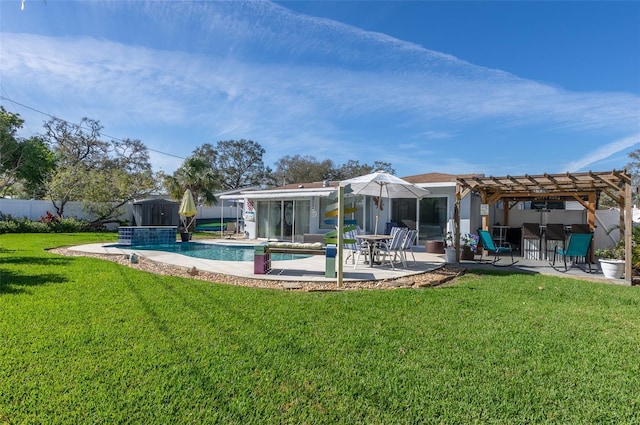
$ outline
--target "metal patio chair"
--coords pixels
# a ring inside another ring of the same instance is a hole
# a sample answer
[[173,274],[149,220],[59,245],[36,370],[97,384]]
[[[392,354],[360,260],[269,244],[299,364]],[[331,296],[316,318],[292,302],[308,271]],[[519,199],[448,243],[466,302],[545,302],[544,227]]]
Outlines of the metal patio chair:
[[567,264],[567,258],[574,258],[574,265],[577,258],[585,258],[588,266],[589,273],[591,273],[591,263],[589,259],[589,251],[591,248],[591,242],[593,237],[593,233],[572,233],[569,237],[568,243],[566,249],[556,246],[553,257],[552,267],[555,268],[555,264],[557,255],[563,256],[565,271],[568,271],[569,267]]
[[378,253],[385,258],[387,258],[393,270],[395,270],[395,267],[393,261],[398,258],[402,259],[402,253],[400,252],[403,241],[408,230],[407,228],[393,227],[391,230],[390,238],[389,242],[381,242],[377,250]]
[[[480,251],[480,259],[477,261],[482,263],[483,251],[486,250],[491,254],[493,252],[494,258],[491,264],[498,267],[505,267],[510,266],[518,262],[513,258],[513,250],[510,243],[505,242],[500,246],[496,246],[496,245],[489,231],[478,229],[478,234],[482,247]],[[511,257],[511,264],[496,264],[500,259],[500,255],[505,253],[509,253]]]

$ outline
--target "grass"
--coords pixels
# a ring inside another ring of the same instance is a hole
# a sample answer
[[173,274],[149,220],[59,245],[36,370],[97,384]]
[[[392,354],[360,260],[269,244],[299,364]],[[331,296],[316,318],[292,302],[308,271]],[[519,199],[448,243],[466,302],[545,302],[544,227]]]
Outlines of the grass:
[[45,252],[47,248],[116,238],[105,234],[34,235],[0,235],[0,423],[176,423],[291,424],[542,423],[638,423],[640,419],[640,292],[635,288],[535,275],[467,274],[455,285],[435,289],[325,293],[300,293],[227,286],[180,278],[153,275],[110,262],[80,257],[63,257]]

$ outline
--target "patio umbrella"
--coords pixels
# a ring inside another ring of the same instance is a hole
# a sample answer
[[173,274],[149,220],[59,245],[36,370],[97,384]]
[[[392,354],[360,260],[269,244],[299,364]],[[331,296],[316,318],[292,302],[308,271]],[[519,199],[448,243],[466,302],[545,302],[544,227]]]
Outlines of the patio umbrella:
[[[192,224],[196,214],[197,213],[197,209],[190,189],[186,189],[181,202],[179,209],[179,215],[185,217],[184,223],[185,227],[185,231],[188,231],[188,227]],[[190,223],[187,224],[189,217],[193,217]]]
[[366,175],[346,180],[340,182],[341,186],[350,185],[353,194],[378,197],[378,207],[376,215],[375,230],[374,234],[377,234],[381,202],[382,197],[389,198],[422,198],[431,193],[428,190],[424,189],[390,174],[384,171],[378,171]]

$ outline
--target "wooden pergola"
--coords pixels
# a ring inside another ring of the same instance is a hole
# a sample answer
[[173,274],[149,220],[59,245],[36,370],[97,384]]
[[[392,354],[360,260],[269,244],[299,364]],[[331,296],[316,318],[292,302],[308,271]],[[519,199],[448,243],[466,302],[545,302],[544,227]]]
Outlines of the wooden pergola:
[[[587,222],[592,232],[595,228],[595,212],[597,203],[601,193],[605,193],[620,206],[620,232],[624,235],[625,249],[625,278],[631,283],[632,269],[631,259],[632,255],[632,200],[631,177],[624,171],[615,171],[554,174],[530,175],[519,176],[489,177],[477,176],[457,178],[457,195],[456,209],[459,208],[459,200],[474,191],[480,195],[482,203],[491,206],[502,200],[504,207],[504,213],[503,222],[508,224],[509,210],[519,202],[526,201],[577,201],[587,210]],[[488,216],[482,215],[482,228],[488,230],[489,226]],[[459,213],[455,217],[456,223],[456,240],[459,240]]]

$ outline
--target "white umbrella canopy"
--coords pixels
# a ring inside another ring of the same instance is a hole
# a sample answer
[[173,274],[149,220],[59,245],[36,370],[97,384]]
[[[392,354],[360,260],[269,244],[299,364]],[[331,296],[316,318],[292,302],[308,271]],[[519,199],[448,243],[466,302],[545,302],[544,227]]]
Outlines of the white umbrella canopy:
[[376,172],[346,180],[340,182],[340,186],[345,186],[350,185],[353,194],[362,195],[374,196],[378,197],[378,211],[376,215],[375,232],[377,235],[381,197],[392,198],[415,198],[420,199],[430,194],[429,191],[399,178],[384,171],[376,171]]

